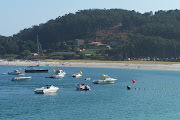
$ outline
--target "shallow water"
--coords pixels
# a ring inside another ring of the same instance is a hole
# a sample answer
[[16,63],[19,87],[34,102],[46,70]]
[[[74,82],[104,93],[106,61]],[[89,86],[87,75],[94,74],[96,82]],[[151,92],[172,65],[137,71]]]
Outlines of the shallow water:
[[[77,120],[81,119],[96,120],[160,120],[166,120],[170,119],[175,120],[180,118],[180,103],[179,105],[180,97],[180,71],[171,71],[149,70],[121,69],[99,68],[91,68],[69,67],[63,67],[59,68],[67,73],[63,79],[50,79],[44,78],[51,75],[56,67],[52,67],[48,66],[43,68],[49,68],[49,73],[27,73],[26,76],[32,76],[31,81],[25,82],[15,82],[10,80],[15,76],[11,75],[0,75],[0,120],[42,120],[55,120],[59,119],[64,120]],[[47,84],[51,84],[60,88],[57,93],[53,94],[34,94],[34,89],[42,86]],[[106,74],[110,76],[119,79],[113,84],[106,85],[98,84],[92,84],[92,80],[100,79],[102,76],[102,74]],[[0,66],[0,73],[7,73],[19,68],[23,69],[25,66]],[[74,85],[78,83],[87,83],[91,87],[90,91],[77,91]],[[82,78],[72,78],[71,75],[80,71],[84,72]],[[126,88],[127,84],[131,86],[131,90],[127,90]],[[84,78],[91,78],[91,80],[84,81]],[[135,84],[132,83],[132,79],[136,80]]]

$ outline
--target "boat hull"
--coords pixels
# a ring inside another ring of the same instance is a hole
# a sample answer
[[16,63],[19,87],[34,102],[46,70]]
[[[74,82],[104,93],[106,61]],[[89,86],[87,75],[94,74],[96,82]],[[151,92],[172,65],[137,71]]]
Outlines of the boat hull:
[[115,81],[106,81],[96,80],[92,82],[95,84],[114,84]]
[[47,73],[49,71],[46,69],[44,70],[25,70],[26,73]]
[[11,80],[14,81],[30,81],[31,79],[31,77],[15,77]]
[[59,79],[59,78],[63,78],[64,76],[65,75],[58,76],[60,75],[53,75],[52,78]]
[[76,77],[77,78],[82,77],[82,75],[77,75],[73,74],[72,77]]
[[50,86],[49,85],[41,88],[37,88],[33,91],[37,94],[41,94],[50,93],[56,93],[57,92],[59,88],[58,87]]
[[8,75],[18,75],[22,73],[20,73],[8,73]]
[[40,94],[51,93],[56,93],[57,92],[59,88],[51,90],[45,89],[44,90],[40,89],[38,91],[38,89],[34,91],[36,94]]

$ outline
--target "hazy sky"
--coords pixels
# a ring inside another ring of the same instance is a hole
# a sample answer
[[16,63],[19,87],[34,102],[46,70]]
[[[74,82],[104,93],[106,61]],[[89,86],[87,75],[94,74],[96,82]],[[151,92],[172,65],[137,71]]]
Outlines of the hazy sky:
[[80,10],[97,8],[102,9],[106,8],[107,9],[116,8],[130,10],[134,10],[141,13],[153,11],[154,12],[160,10],[170,10],[179,9],[180,7],[180,0],[0,0],[0,35],[7,36],[11,36],[26,28],[32,27],[34,25],[38,25],[42,23],[46,23],[48,20],[57,18],[58,16],[62,16],[69,13],[74,13]]

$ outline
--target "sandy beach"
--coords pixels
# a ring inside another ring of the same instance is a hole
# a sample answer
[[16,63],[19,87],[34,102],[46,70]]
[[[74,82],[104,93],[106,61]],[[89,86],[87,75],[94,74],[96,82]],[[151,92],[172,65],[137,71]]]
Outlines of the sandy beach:
[[[52,61],[50,62],[46,61],[42,61],[40,62],[40,66],[57,66],[74,67],[85,67],[102,68],[117,68],[134,69],[148,69],[165,70],[180,70],[180,64],[175,64],[170,62],[167,64],[146,64],[148,63],[144,64],[140,63],[141,64],[127,62],[119,63],[111,63],[95,62],[64,62],[60,62]],[[34,66],[38,64],[39,63],[36,61],[27,61],[29,60],[23,61],[19,61],[21,60],[15,61],[11,61],[1,60],[0,63],[0,65],[9,65],[26,66]]]

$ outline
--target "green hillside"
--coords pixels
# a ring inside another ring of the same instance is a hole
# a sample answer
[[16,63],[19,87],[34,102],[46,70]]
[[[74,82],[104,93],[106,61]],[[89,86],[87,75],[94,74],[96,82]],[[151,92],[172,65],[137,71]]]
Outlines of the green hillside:
[[[87,10],[83,10],[79,11],[74,14],[70,13],[59,17],[54,20],[50,20],[46,23],[24,29],[17,34],[10,37],[6,37],[0,36],[0,54],[6,58],[6,54],[13,54],[17,55],[16,58],[25,58],[29,54],[37,51],[36,46],[36,36],[38,35],[41,44],[45,54],[46,58],[65,59],[89,59],[112,60],[123,60],[129,58],[141,58],[146,57],[163,59],[164,58],[179,58],[180,54],[180,10],[158,11],[154,13],[150,12],[142,14],[137,12],[119,9],[91,9]],[[92,42],[101,42],[104,46],[90,46],[89,43]],[[79,46],[78,47],[75,41],[76,39],[80,39],[84,40],[84,44]],[[84,51],[79,52],[76,48],[84,49]],[[61,54],[55,55],[54,52],[61,52]],[[67,54],[64,52],[74,52],[71,54]]]

